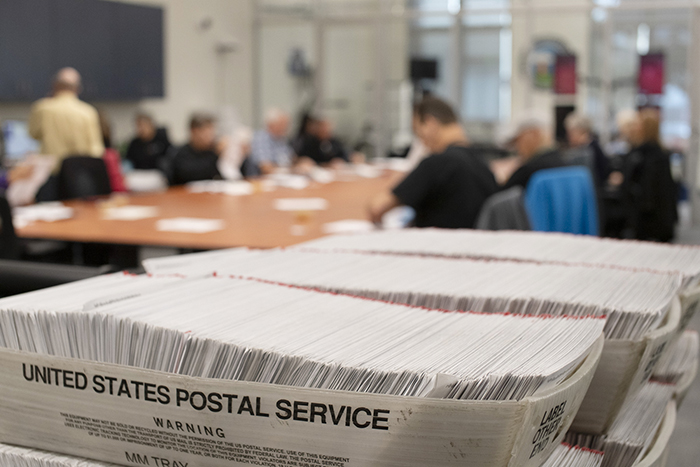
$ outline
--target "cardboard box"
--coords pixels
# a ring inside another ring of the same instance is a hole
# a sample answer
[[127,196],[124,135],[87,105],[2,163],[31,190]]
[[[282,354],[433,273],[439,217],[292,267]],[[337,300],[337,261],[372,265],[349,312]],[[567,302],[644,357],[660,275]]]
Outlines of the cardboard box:
[[110,364],[106,364],[0,349],[0,442],[129,465],[149,465],[214,467],[235,465],[352,467],[374,465],[393,467],[467,465],[474,467],[534,467],[542,464],[564,437],[592,379],[604,345],[602,335],[588,356],[572,376],[554,389],[520,401],[466,401],[386,396],[187,377]]
[[681,292],[680,296],[681,308],[681,320],[679,328],[679,333],[686,329],[687,326],[700,307],[700,286]]
[[683,375],[676,385],[676,390],[674,396],[677,406],[680,407],[688,393],[697,375],[698,368],[697,363],[689,372]]
[[572,431],[590,434],[604,434],[612,423],[626,398],[636,393],[649,378],[656,364],[663,353],[670,346],[670,342],[676,337],[681,317],[681,307],[679,299],[675,299],[663,324],[639,340],[606,340],[599,365],[588,392],[572,425]]
[[634,466],[637,467],[665,467],[667,462],[669,443],[670,439],[675,427],[677,413],[675,401],[670,401],[667,407],[665,416],[659,428],[655,439],[646,456]]

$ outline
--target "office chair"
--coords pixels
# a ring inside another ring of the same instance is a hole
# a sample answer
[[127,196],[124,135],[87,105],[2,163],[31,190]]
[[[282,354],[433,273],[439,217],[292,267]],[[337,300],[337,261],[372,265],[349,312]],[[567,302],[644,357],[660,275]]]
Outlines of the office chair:
[[22,250],[19,240],[14,229],[11,210],[9,204],[4,196],[0,196],[0,259],[17,259],[21,256]]
[[101,158],[97,158],[86,156],[72,156],[63,160],[58,177],[58,194],[59,200],[66,200],[78,198],[87,198],[108,195],[112,192],[109,175],[105,163]]
[[577,234],[598,235],[599,231],[597,199],[592,177],[589,170],[584,167],[563,167],[538,171],[531,178],[526,189],[525,198],[525,205],[532,228],[536,231],[561,232]]
[[32,291],[85,279],[112,272],[115,270],[109,266],[97,267],[91,267],[68,265],[31,262],[0,259],[0,297],[8,296]]

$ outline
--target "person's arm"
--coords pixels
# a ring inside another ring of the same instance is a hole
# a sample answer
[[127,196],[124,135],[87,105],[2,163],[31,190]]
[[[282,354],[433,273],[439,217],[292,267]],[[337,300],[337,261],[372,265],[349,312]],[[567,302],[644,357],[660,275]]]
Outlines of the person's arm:
[[270,142],[266,140],[266,135],[260,131],[254,135],[251,145],[250,156],[250,161],[262,171],[262,167],[265,166],[272,165],[272,150]]
[[335,149],[331,162],[333,162],[333,159],[337,159],[338,161],[342,161],[346,163],[350,163],[350,159],[347,151],[342,143],[337,139],[333,139],[333,145]]
[[137,138],[134,138],[129,144],[125,155],[125,159],[129,161],[134,165],[136,165],[136,159],[138,159],[137,155],[136,154],[136,146]]
[[439,181],[439,160],[430,157],[425,159],[395,187],[390,191],[384,192],[372,200],[368,209],[370,220],[375,223],[379,223],[385,213],[398,206],[405,205],[418,209],[429,195],[433,189],[434,184]]
[[0,170],[0,190],[4,190],[8,188],[9,182],[8,177],[6,172],[2,170]]
[[521,166],[512,174],[506,183],[502,186],[501,190],[504,191],[509,189],[515,186],[521,186],[524,190],[527,186],[527,182],[529,179],[528,170],[525,166]]
[[400,200],[391,191],[386,191],[376,196],[370,203],[368,210],[369,217],[372,222],[376,224],[380,224],[384,215],[385,214],[392,209],[401,205]]
[[96,110],[93,111],[88,125],[87,132],[89,140],[89,150],[91,156],[98,157],[102,157],[104,153],[105,149],[99,122],[99,118]]
[[28,126],[28,130],[31,137],[41,142],[42,138],[41,109],[39,103],[35,103],[32,107],[29,119]]

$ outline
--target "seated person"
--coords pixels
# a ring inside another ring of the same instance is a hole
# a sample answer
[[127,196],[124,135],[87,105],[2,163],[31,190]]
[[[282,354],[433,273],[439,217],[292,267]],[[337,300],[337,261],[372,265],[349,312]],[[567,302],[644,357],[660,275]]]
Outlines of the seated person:
[[469,148],[466,135],[450,105],[443,101],[434,97],[427,97],[416,106],[417,122],[416,126],[417,134],[429,150],[431,155],[421,161],[417,167],[391,191],[382,194],[373,200],[369,208],[369,214],[372,221],[378,224],[385,213],[397,206],[404,205],[412,207],[416,211],[415,227],[466,228],[473,228],[482,205],[487,198],[499,190],[493,175],[481,159],[477,152]]
[[33,173],[33,166],[28,164],[20,164],[12,169],[7,171],[0,169],[0,196],[13,182],[29,178]]
[[216,179],[221,178],[218,168],[220,149],[216,147],[216,133],[214,117],[206,114],[196,114],[191,117],[190,124],[190,142],[179,149],[173,159],[172,164],[171,185],[180,185],[195,181]]
[[151,115],[140,113],[136,116],[136,136],[130,143],[127,150],[126,157],[132,164],[134,169],[145,170],[162,169],[162,162],[171,146],[165,129],[156,127]]
[[271,109],[266,113],[265,120],[266,128],[256,132],[252,140],[250,154],[246,176],[263,175],[271,173],[277,167],[287,167],[291,166],[294,153],[287,139],[287,135],[290,121],[288,114],[278,109]]
[[526,189],[528,183],[533,174],[540,170],[565,166],[565,161],[559,152],[554,146],[546,124],[537,118],[524,118],[517,124],[508,144],[515,148],[520,166],[510,177],[503,187],[504,190],[517,186]]
[[332,163],[343,162],[349,162],[349,158],[348,154],[340,141],[333,136],[333,128],[331,122],[325,119],[317,120],[312,118],[307,123],[307,129],[306,133],[299,142],[297,151],[300,158],[307,158],[319,165],[328,165]]

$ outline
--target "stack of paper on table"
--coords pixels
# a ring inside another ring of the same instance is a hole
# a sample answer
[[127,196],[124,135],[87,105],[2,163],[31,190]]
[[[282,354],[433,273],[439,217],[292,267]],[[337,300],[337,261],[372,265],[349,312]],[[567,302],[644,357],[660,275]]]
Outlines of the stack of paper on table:
[[326,237],[301,244],[298,248],[323,250],[376,252],[425,255],[461,258],[486,258],[617,267],[622,268],[677,272],[682,274],[685,287],[700,283],[700,247],[694,246],[671,245],[648,242],[613,240],[587,236],[556,233],[433,229],[405,229],[398,231],[380,231],[357,235],[342,235]]
[[505,310],[510,313],[539,315],[606,316],[606,344],[594,382],[575,421],[578,430],[601,434],[608,427],[627,396],[634,393],[651,375],[650,371],[676,333],[679,319],[678,293],[680,280],[677,274],[503,261],[488,261],[351,253],[329,253],[293,250],[253,251],[235,249],[147,260],[143,263],[147,271],[156,274],[204,275],[212,273],[257,279],[437,309],[488,312]]
[[318,239],[299,245],[299,248],[338,251],[356,251],[469,258],[507,259],[521,261],[585,265],[630,269],[680,273],[683,281],[681,329],[685,327],[700,306],[700,247],[596,238],[589,236],[556,233],[431,229],[405,229],[398,231],[379,231],[357,235],[340,235]]
[[665,413],[674,391],[673,385],[656,383],[647,383],[637,395],[626,403],[615,422],[611,427],[604,441],[603,449],[604,455],[603,467],[631,467],[643,458],[654,439]]
[[647,383],[636,396],[628,401],[609,432],[604,435],[589,435],[572,432],[567,433],[565,440],[567,444],[603,452],[603,466],[665,467],[669,446],[669,442],[675,426],[676,414],[676,403],[669,398],[675,388],[656,383]]
[[[272,464],[271,454],[332,460],[340,465],[448,465],[468,462],[474,466],[541,465],[559,442],[583,398],[600,354],[603,320],[596,318],[564,318],[442,312],[230,278],[202,278],[155,284],[150,293],[140,290],[132,297],[122,288],[108,300],[94,299],[81,311],[37,311],[29,294],[2,308],[0,367],[0,388],[6,396],[0,402],[0,441],[123,463],[125,452],[172,456],[201,465],[244,465],[244,455]],[[181,445],[176,421],[185,431],[190,424],[199,447]],[[75,282],[77,300],[89,287]]]
[[153,274],[175,274],[192,276],[214,274],[250,277],[399,303],[446,310],[501,312],[541,315],[606,316],[606,337],[617,339],[636,339],[657,327],[664,319],[681,285],[679,275],[584,267],[470,260],[456,261],[450,259],[342,253],[306,252],[290,250],[259,250],[234,249],[145,260],[143,264],[147,272]]
[[[117,464],[106,463],[82,458],[72,457],[55,453],[22,447],[3,444],[0,443],[0,466],[7,467],[117,467]],[[150,462],[145,465],[152,465]]]
[[557,447],[551,456],[543,465],[543,467],[601,467],[603,460],[603,453],[601,452],[578,446],[573,446],[564,443]]
[[202,193],[225,194],[231,196],[241,196],[253,194],[254,190],[253,185],[249,182],[241,180],[230,181],[224,180],[204,180],[187,183],[187,190],[192,193]]
[[31,206],[17,207],[13,209],[13,225],[18,228],[24,227],[36,221],[51,222],[69,219],[73,217],[73,209],[64,205],[60,202],[49,202],[45,203],[39,203]]
[[677,404],[680,406],[695,379],[697,373],[700,348],[700,340],[696,331],[685,330],[678,338],[656,366],[652,378],[657,381],[676,384],[675,396]]

